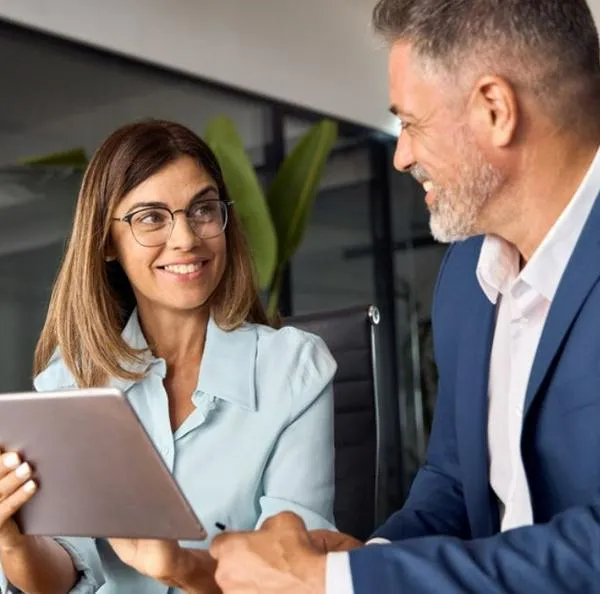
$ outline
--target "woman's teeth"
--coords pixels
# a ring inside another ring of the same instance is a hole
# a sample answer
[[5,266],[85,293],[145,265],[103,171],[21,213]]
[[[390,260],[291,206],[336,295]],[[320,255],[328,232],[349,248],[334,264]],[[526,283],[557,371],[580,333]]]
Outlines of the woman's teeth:
[[170,272],[177,274],[189,274],[199,270],[202,266],[202,263],[196,263],[192,264],[181,265],[183,264],[169,265],[165,266],[164,269]]

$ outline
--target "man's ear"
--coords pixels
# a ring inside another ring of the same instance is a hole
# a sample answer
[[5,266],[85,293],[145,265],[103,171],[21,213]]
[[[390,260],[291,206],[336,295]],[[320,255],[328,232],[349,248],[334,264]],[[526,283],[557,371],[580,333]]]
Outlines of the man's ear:
[[478,140],[491,147],[500,148],[508,146],[515,139],[519,116],[519,107],[513,87],[502,77],[494,76],[484,76],[477,81],[470,96],[468,104],[469,116],[468,115],[469,125]]

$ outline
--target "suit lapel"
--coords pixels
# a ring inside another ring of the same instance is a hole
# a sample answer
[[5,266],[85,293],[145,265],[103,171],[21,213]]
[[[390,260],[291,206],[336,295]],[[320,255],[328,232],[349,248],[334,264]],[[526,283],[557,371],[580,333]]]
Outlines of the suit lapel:
[[524,414],[526,415],[537,395],[562,345],[566,339],[570,329],[591,290],[600,278],[600,200],[597,200],[591,212],[556,292],[540,340],[530,375],[525,401]]
[[467,504],[471,526],[477,533],[473,537],[483,537],[493,534],[496,529],[490,503],[489,472],[489,460],[487,436],[488,390],[490,358],[495,324],[495,307],[480,290],[471,315],[463,329],[459,343],[460,347],[457,375],[457,406],[456,415],[458,448],[462,467],[468,469],[464,474],[464,494]]

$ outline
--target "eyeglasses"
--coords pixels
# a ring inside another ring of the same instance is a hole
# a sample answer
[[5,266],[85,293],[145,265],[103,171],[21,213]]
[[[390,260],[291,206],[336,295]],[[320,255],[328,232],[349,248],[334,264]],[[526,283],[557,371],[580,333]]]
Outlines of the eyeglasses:
[[198,239],[210,239],[223,233],[226,227],[228,219],[228,208],[234,202],[217,199],[206,199],[191,203],[186,209],[179,209],[172,211],[168,207],[159,206],[143,207],[120,218],[113,217],[113,221],[129,223],[134,239],[143,247],[158,247],[166,244],[170,238],[175,224],[175,214],[181,212],[185,214],[189,227]]

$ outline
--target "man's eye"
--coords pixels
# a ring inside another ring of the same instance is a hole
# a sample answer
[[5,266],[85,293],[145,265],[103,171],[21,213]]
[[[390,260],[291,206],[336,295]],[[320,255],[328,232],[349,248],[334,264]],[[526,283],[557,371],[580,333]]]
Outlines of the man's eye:
[[400,136],[407,126],[406,122],[398,118],[396,122],[397,128],[397,136]]

